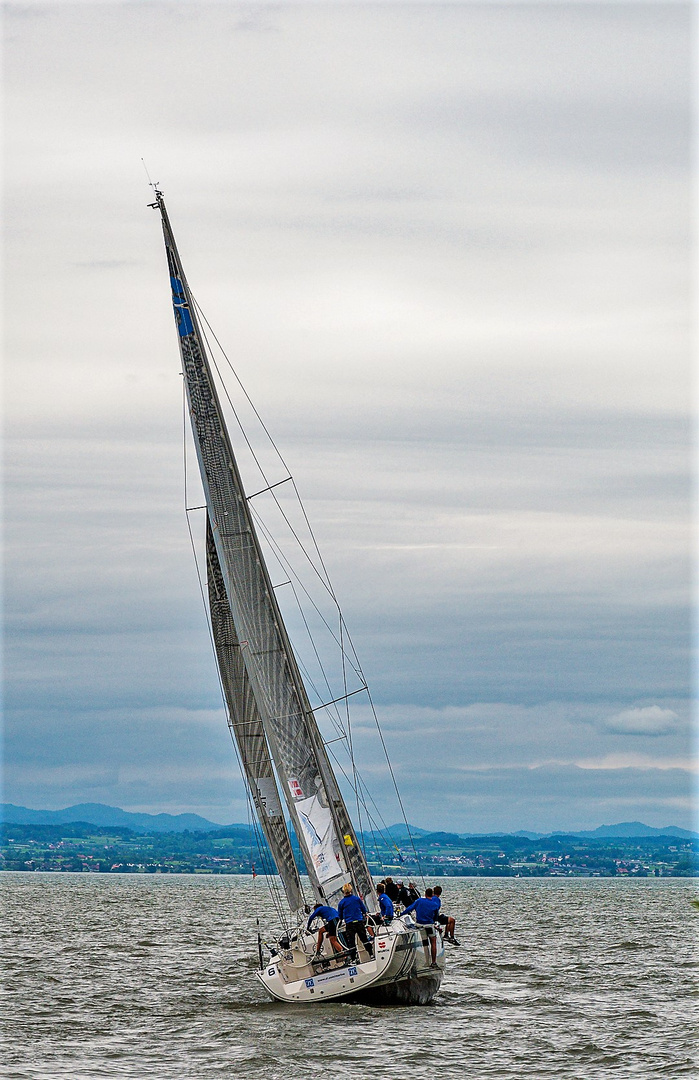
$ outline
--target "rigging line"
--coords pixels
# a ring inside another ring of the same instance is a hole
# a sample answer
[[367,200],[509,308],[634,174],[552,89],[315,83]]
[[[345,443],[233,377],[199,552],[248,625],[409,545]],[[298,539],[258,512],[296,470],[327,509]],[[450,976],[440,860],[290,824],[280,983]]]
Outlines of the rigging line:
[[320,563],[323,569],[329,588],[331,594],[335,603],[339,609],[339,604],[326,566],[305,508],[304,504],[292,475],[291,479],[301,511],[303,515]]
[[314,708],[309,709],[311,713],[314,713],[330,706],[338,702],[345,701],[350,697],[357,694],[368,690],[368,686],[363,686],[353,691],[348,692],[332,700]]
[[[312,690],[317,697],[321,696],[316,685],[311,673],[301,658],[297,656],[296,660],[304,680],[304,684]],[[336,717],[332,712],[329,715],[332,723],[341,738],[347,738],[339,718],[339,712]]]
[[376,726],[384,753],[403,818],[408,834],[413,852],[415,856],[420,876],[424,886],[425,879],[420,860],[415,844],[399,790],[382,731],[376,710],[370,691],[367,691]]
[[[303,608],[293,583],[291,583],[292,592],[307,633],[328,693],[332,695],[332,691],[327,673],[321,659],[308,623],[305,612]],[[332,710],[329,714],[334,727],[341,735],[345,736],[345,729],[343,728],[339,709]],[[310,677],[309,681],[312,688],[317,697],[322,698],[315,684],[315,680]],[[318,708],[329,707],[336,703],[333,701],[329,701],[326,706],[321,706]],[[314,713],[315,709],[310,711]]]
[[[360,794],[361,801],[368,818],[372,821],[377,832],[381,835],[388,850],[392,850],[396,847],[395,843],[391,838],[390,832],[382,813],[371,791],[362,776],[360,771],[357,769],[356,776],[360,792],[363,788],[363,794]],[[381,830],[376,823],[372,818],[366,799],[370,800],[383,827]],[[353,790],[355,790],[352,782],[345,772],[339,760],[332,750],[330,751],[335,761]]]
[[[331,688],[329,680],[320,656],[304,610],[300,601],[295,586],[291,580],[290,585],[309,640],[329,696],[333,692]],[[314,684],[313,688],[319,698],[322,698]],[[333,704],[333,702],[328,702],[328,705]],[[339,720],[339,710],[335,710],[337,711]]]
[[[420,861],[395,776],[386,745],[376,709],[354,645],[349,631],[338,605],[340,620],[340,632],[342,636],[343,629],[357,664],[356,672],[367,687],[369,702],[393,784],[412,848],[423,884],[425,880]],[[342,657],[346,655],[344,648],[342,648]],[[353,755],[351,753],[351,758],[354,767]],[[376,804],[372,796],[372,802]]]
[[[352,754],[350,754],[350,758],[352,765],[353,774],[355,778],[353,783],[345,772],[335,754],[332,755],[341,769],[345,778],[354,792],[356,797],[358,796],[358,788],[362,786],[371,800],[379,816],[388,836],[388,828],[371,793],[356,767],[356,763]],[[335,728],[338,732],[342,740],[348,741],[348,736],[343,726],[338,709],[335,716],[330,712],[330,718]],[[307,682],[313,690],[319,696],[315,682],[300,658],[297,659]],[[304,612],[293,584],[291,582],[293,592],[303,620],[306,621]],[[330,691],[330,686],[321,660],[316,651],[317,659],[327,687]],[[369,809],[363,796],[359,796],[366,812],[369,817]],[[361,833],[361,813],[358,807],[357,814]],[[384,838],[387,848],[395,847],[396,846]],[[365,685],[352,693],[358,693],[369,688]],[[336,699],[336,701],[345,700],[352,695],[346,695],[342,698]],[[309,636],[313,645],[315,644],[306,623],[306,627],[309,632]],[[336,702],[328,702],[328,706]],[[320,706],[319,709],[327,706]]]
[[[269,528],[257,512],[255,508],[251,508],[258,526],[280,564],[297,583],[299,587],[306,595],[311,606],[314,610],[340,650],[342,658],[342,670],[345,670],[345,660],[349,661],[350,666],[355,675],[362,679],[362,683],[366,684],[366,680],[360,673],[359,661],[353,645],[352,650],[356,664],[352,660],[342,648],[341,639],[336,636],[332,626],[327,621],[322,611],[311,595],[296,571],[284,554],[278,541],[274,539]],[[294,587],[293,581],[290,581],[301,617],[304,621],[310,641],[322,671],[328,691],[332,692],[326,676],[306,618],[306,614]],[[346,622],[341,616],[341,612],[335,599],[335,605],[338,609],[341,625]]]
[[253,493],[253,494],[246,496],[248,501],[260,495],[270,491],[275,488],[285,483],[289,482],[292,478],[291,476],[287,476],[287,477],[265,488]]
[[290,471],[286,462],[282,456],[263,420],[246,390],[226,352],[214,331],[206,316],[196,301],[190,289],[190,294],[199,314],[206,325],[231,371],[242,392],[279,459],[281,463],[288,472]]
[[[250,508],[263,535],[269,544],[280,564],[295,581],[306,597],[339,648],[341,648],[340,640],[296,571],[283,553],[280,546],[271,533],[269,529],[254,507]],[[351,656],[347,656],[350,666],[357,676],[366,682],[361,672],[353,645],[352,645],[356,667]]]
[[349,695],[347,692],[347,672],[345,660],[343,635],[342,630],[342,620],[340,617],[339,624],[339,631],[341,644],[342,671],[343,684],[348,737],[348,742],[349,752],[353,775],[359,832],[360,836],[362,833],[362,822],[359,795],[359,788],[357,780],[357,770],[355,757],[354,753],[349,702]]
[[187,442],[187,395],[186,382],[183,375],[182,379],[183,425],[183,470],[184,492],[184,501],[185,513],[187,509],[188,497]]
[[[319,571],[275,495],[272,496],[282,516],[310,565],[324,587],[337,605],[337,600],[324,563],[295,482],[288,466],[244,388],[232,365],[190,289],[192,301],[198,313],[206,324],[259,421],[272,446],[287,472],[291,481],[304,518],[309,526],[309,531],[325,577]],[[230,395],[204,330],[202,335],[209,349],[211,361],[219,377],[220,383],[245,441],[256,464],[264,480],[268,483],[268,478],[250,441]],[[277,485],[270,485],[268,490]]]
[[[329,750],[329,752],[340,771],[352,790],[355,791],[352,781],[345,770],[341,762],[333,750]],[[376,808],[378,816],[381,817],[381,814],[371,794],[363,781],[361,781],[364,788],[367,794]],[[368,819],[371,820],[371,815],[363,795],[359,795],[365,810]],[[385,839],[387,838],[384,836],[384,841],[389,850],[395,846]],[[381,830],[376,826],[376,822],[372,822],[377,830],[381,835]]]
[[259,827],[255,819],[250,800],[248,795],[248,812],[249,818],[252,822],[252,834],[255,840],[260,861],[262,874],[265,879],[276,915],[282,927],[286,929],[289,923],[284,911],[279,886],[276,880],[276,872],[270,865],[270,854],[260,834]]
[[359,773],[359,781],[365,792],[367,797],[370,799],[380,821],[381,825],[377,824],[376,820],[371,817],[370,812],[365,801],[364,804],[368,818],[372,824],[375,834],[378,834],[383,841],[387,851],[392,854],[396,850],[400,850],[395,842],[392,838],[388,827],[378,806],[370,790]]
[[325,626],[332,636],[338,647],[340,643],[333,630],[296,571],[283,553],[280,545],[274,538],[269,528],[263,520],[255,507],[251,507],[251,511],[262,533],[272,549],[282,568],[286,570],[302,590]]
[[[228,401],[237,424],[259,471],[265,482],[269,482],[265,471],[250,441],[223,379],[205,330],[202,329],[201,336],[207,347],[210,359],[219,377],[220,384]],[[200,307],[190,289],[190,295],[197,314],[201,317],[209,328],[221,351],[225,357],[223,350]],[[289,473],[288,467],[284,464],[285,471]]]
[[[317,697],[321,698],[318,688],[312,675],[301,657],[294,652],[296,661],[303,677],[305,685],[310,688]],[[337,721],[334,715],[330,712],[330,718],[335,728],[339,734],[345,737],[344,729],[342,728],[338,710],[335,710],[337,717]],[[291,585],[294,596],[302,618],[305,622],[305,614],[302,608],[292,582],[282,583]],[[325,671],[319,657],[317,657],[320,668],[322,674],[329,693],[332,693]],[[315,646],[312,636],[311,643]]]
[[[293,582],[290,582],[293,595],[303,622],[325,685],[329,694],[332,694],[331,685],[313,636],[304,610]],[[338,732],[344,736],[345,731],[342,725],[339,709],[335,709],[330,715],[332,722]],[[311,710],[312,714],[324,708],[329,708],[342,698],[338,698]],[[309,682],[317,696],[321,697],[313,679]]]

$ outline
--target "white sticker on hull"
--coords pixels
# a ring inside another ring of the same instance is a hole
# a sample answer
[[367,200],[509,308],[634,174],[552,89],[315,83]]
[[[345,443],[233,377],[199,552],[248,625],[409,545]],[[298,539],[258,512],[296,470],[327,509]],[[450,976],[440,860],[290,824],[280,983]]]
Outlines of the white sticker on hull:
[[[356,967],[351,967],[347,969],[342,969],[338,971],[315,977],[315,985],[318,986],[339,978],[344,978],[357,976],[358,972]],[[308,980],[306,984],[308,986]]]

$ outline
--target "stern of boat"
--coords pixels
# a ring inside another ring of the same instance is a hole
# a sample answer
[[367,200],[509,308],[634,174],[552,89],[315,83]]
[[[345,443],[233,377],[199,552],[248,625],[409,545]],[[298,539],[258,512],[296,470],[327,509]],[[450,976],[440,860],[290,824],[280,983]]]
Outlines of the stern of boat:
[[360,942],[356,961],[345,954],[332,955],[329,942],[324,943],[326,950],[319,959],[314,959],[315,936],[299,932],[288,948],[273,955],[265,966],[255,973],[269,995],[278,1001],[307,1004],[340,999],[379,1005],[428,1004],[439,990],[444,968],[444,949],[441,936],[438,932],[436,966],[432,967],[429,939],[424,928],[416,926],[409,918],[397,918],[388,926],[378,927],[374,940],[374,956],[370,957]]

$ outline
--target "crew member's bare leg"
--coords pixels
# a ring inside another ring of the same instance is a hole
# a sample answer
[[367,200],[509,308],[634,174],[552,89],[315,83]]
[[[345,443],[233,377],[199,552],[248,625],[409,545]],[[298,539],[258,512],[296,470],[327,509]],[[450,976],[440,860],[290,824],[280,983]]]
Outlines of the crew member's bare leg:
[[336,937],[331,935],[328,935],[331,944],[335,952],[340,952],[344,951],[342,946]]

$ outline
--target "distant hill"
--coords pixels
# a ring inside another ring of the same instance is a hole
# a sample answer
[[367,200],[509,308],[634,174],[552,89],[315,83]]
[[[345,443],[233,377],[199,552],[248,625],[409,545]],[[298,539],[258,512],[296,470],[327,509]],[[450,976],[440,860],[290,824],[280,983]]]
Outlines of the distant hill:
[[409,836],[408,828],[411,835],[415,838],[428,835],[430,830],[421,829],[414,825],[410,824],[409,827],[404,823],[398,823],[388,827],[385,831],[395,840],[407,840]]
[[47,825],[82,822],[103,826],[122,826],[141,833],[161,832],[212,831],[227,828],[248,829],[245,825],[223,825],[212,822],[196,814],[182,814],[174,815],[163,813],[155,815],[129,812],[102,804],[78,804],[62,810],[35,810],[11,804],[3,804],[0,808],[3,822],[14,824],[43,824]]
[[[161,814],[134,813],[102,804],[79,804],[60,810],[36,810],[11,804],[0,804],[0,818],[8,824],[55,825],[80,822],[102,826],[126,827],[138,833],[159,833],[192,831],[249,830],[249,826],[241,823],[226,825],[216,823],[195,814]],[[594,839],[674,836],[685,839],[699,839],[699,833],[673,826],[658,828],[648,826],[640,822],[625,822],[614,825],[603,825],[594,830],[580,831],[569,830],[544,833],[522,830],[512,833],[460,833],[433,832],[410,824],[409,829],[412,837],[431,844],[446,846],[458,844],[459,840],[487,836],[495,837],[502,836],[525,837],[535,841],[550,836],[566,836]],[[402,822],[385,829],[397,845],[409,843],[408,827]]]
[[593,830],[576,832],[571,835],[587,838],[606,838],[615,837],[624,838],[662,836],[673,836],[686,839],[695,839],[699,837],[699,833],[673,826],[658,828],[648,826],[640,822],[625,822],[614,825],[603,825]]

